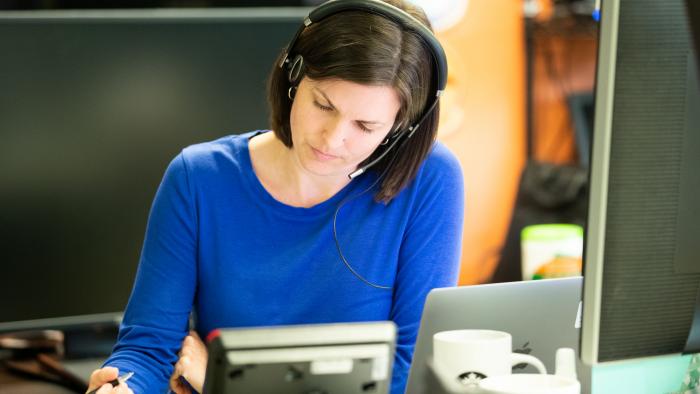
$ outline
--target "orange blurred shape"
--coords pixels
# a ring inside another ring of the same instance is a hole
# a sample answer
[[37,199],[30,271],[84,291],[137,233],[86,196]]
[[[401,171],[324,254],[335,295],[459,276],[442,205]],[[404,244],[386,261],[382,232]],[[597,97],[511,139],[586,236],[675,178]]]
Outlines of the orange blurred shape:
[[581,275],[582,269],[582,261],[581,257],[558,256],[540,267],[533,276],[533,279],[546,279],[557,278]]

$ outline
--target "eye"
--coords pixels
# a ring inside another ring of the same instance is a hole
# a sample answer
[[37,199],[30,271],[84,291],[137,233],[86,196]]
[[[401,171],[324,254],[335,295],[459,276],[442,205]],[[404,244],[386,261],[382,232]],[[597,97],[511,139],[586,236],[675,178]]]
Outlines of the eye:
[[373,129],[367,128],[364,124],[360,123],[358,123],[359,128],[364,132],[367,133],[372,133],[373,131]]
[[325,106],[321,104],[315,100],[314,101],[314,105],[318,108],[323,111],[331,111],[333,108],[326,106]]

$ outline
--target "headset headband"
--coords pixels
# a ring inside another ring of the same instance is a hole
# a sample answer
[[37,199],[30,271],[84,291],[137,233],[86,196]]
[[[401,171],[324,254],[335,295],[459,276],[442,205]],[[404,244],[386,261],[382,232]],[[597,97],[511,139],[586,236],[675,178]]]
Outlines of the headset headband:
[[413,31],[420,36],[431,53],[434,62],[433,79],[437,88],[435,95],[436,100],[444,90],[447,82],[447,64],[444,50],[435,36],[424,24],[406,12],[381,0],[331,0],[322,4],[310,12],[287,47],[283,59],[280,64],[281,68],[290,63],[289,57],[299,36],[305,28],[324,19],[329,16],[344,11],[363,11],[380,15],[397,23],[406,29]]

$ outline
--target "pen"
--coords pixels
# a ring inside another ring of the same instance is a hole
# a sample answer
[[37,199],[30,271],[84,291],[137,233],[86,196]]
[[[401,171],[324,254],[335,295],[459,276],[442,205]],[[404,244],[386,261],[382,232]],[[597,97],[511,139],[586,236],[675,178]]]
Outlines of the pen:
[[[115,387],[124,382],[125,382],[134,375],[134,372],[128,372],[121,375],[117,378],[111,381],[110,381],[106,383],[110,383],[113,387]],[[88,394],[95,394],[101,386],[87,393]]]

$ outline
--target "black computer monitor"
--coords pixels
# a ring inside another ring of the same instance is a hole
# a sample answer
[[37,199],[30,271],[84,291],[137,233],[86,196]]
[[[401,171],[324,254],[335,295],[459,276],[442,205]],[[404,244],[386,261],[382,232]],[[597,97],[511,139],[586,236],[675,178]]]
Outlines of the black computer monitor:
[[584,297],[581,357],[590,364],[683,352],[689,335],[700,284],[700,116],[700,94],[698,84],[698,73],[684,0],[603,0],[602,7],[595,99],[595,114],[590,183],[590,198],[584,256]]
[[76,11],[20,11],[0,13],[0,237],[0,331],[59,326],[116,319],[127,303],[136,271],[150,205],[164,171],[171,159],[185,146],[227,135],[268,127],[265,93],[266,77],[274,61],[309,11],[305,8],[264,8],[260,9]]

